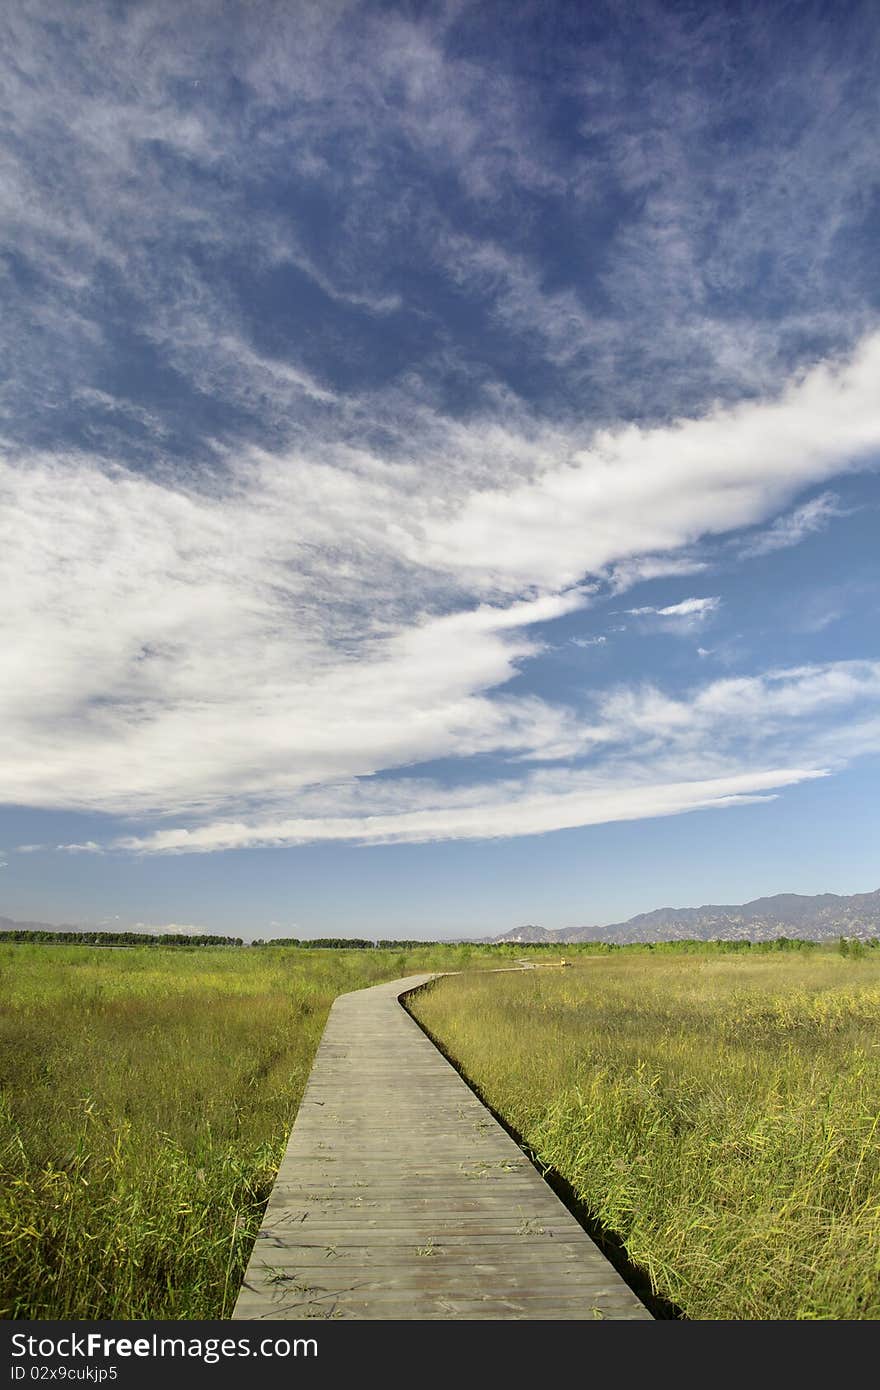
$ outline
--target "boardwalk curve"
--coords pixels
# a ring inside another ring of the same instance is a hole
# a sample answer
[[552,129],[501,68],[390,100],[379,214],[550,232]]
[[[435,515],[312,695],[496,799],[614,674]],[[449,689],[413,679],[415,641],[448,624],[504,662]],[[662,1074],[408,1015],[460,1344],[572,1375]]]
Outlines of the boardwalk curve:
[[337,997],[333,1005],[233,1314],[233,1319],[647,1319],[652,1317],[517,1146],[399,1003],[400,996],[436,977],[420,975]]

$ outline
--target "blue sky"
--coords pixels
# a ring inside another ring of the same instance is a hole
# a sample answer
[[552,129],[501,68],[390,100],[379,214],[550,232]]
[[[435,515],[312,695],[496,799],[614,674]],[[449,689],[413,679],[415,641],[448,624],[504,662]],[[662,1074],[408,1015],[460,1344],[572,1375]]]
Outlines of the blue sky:
[[659,906],[878,887],[880,380],[880,29],[874,4],[286,3],[34,3],[4,13],[0,81],[4,375],[0,391],[0,913],[22,919],[296,935],[486,935],[531,921],[550,927],[608,923]]

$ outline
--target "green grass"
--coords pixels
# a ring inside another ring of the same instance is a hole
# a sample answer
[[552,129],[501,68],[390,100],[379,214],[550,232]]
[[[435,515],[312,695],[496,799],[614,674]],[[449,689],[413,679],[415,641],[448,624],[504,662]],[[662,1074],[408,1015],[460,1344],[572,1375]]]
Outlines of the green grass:
[[440,981],[415,998],[411,1008],[483,1095],[549,1168],[563,1176],[591,1214],[622,1239],[631,1260],[649,1273],[654,1289],[694,1319],[859,1319],[880,1317],[880,962],[873,951],[863,960],[819,951],[756,955],[616,953],[610,956],[574,957],[574,968],[482,977],[470,975]]
[[0,1318],[71,1319],[211,1319],[229,1316],[327,1015],[336,994],[424,969],[454,969],[483,960],[487,953],[452,948],[399,951],[138,948],[127,950],[17,945],[0,949],[0,1194]]
[[[875,1318],[880,1315],[880,1177],[878,1160],[880,960],[819,953],[736,954],[623,951],[592,956],[565,948],[576,968],[445,980],[419,997],[415,1009],[496,1108],[648,1270],[656,1288],[694,1318]],[[0,968],[0,1318],[228,1318],[330,1005],[337,993],[417,971],[506,965],[522,948],[356,951],[45,947],[1,946]],[[535,962],[558,959],[558,952],[529,950]]]

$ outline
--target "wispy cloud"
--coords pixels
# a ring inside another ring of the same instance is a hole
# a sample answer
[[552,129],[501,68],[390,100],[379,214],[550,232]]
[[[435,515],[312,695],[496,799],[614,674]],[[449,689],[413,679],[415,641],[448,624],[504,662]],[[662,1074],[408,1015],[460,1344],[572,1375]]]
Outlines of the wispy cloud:
[[469,807],[427,806],[417,811],[372,816],[363,820],[339,817],[320,819],[291,818],[264,823],[219,822],[191,830],[184,828],[155,831],[151,836],[120,839],[118,848],[129,852],[154,854],[215,852],[257,846],[286,846],[349,840],[364,844],[414,843],[452,839],[479,839],[540,834],[557,830],[627,820],[639,820],[700,810],[755,803],[772,798],[774,790],[823,775],[820,770],[774,769],[768,771],[694,781],[656,785],[643,781],[627,789],[609,782],[578,785],[578,779],[568,776],[563,783],[546,786],[496,784],[479,805]]
[[[1,764],[9,802],[150,819],[149,831],[116,839],[131,850],[521,833],[759,798],[823,770],[808,739],[780,750],[810,691],[831,720],[874,694],[855,667],[737,687],[717,683],[684,702],[634,683],[611,696],[528,694],[515,682],[553,639],[548,625],[639,583],[705,573],[713,538],[735,561],[793,546],[838,514],[835,493],[800,499],[836,476],[875,466],[880,440],[880,345],[866,232],[877,154],[876,26],[867,13],[780,54],[765,14],[707,15],[699,25],[650,2],[591,28],[546,85],[535,86],[521,58],[540,7],[525,6],[500,27],[492,7],[456,3],[408,11],[353,3],[281,6],[264,25],[252,7],[41,3],[10,8],[0,70],[7,306],[0,338],[15,369],[0,393]],[[718,596],[662,601],[634,611],[671,631],[694,631],[722,612]],[[757,713],[781,744],[717,753],[720,707]],[[493,758],[500,778],[454,792],[412,774],[426,762]],[[66,849],[93,855],[107,846],[89,839]]]
[[[577,743],[578,715],[560,703],[502,692],[504,684],[542,649],[538,627],[591,602],[588,577],[628,557],[691,545],[701,535],[753,524],[815,478],[869,461],[880,439],[875,381],[880,359],[880,338],[866,341],[850,362],[816,369],[779,396],[664,429],[605,432],[584,447],[558,431],[508,437],[533,476],[502,491],[482,486],[482,451],[500,436],[480,421],[454,427],[458,460],[474,469],[454,476],[408,469],[366,449],[313,456],[252,450],[193,482],[154,478],[77,454],[64,458],[25,454],[5,460],[0,475],[6,522],[0,569],[8,599],[0,620],[5,657],[2,741],[6,796],[21,803],[137,814],[212,814],[230,805],[277,805],[306,787],[440,758],[490,753],[539,759],[566,758]],[[665,623],[694,621],[714,610],[717,600],[698,597],[659,610]]]
[[832,492],[824,492],[787,514],[776,519],[769,528],[742,544],[739,554],[743,558],[751,558],[765,555],[777,550],[796,546],[808,536],[823,530],[833,518],[847,514],[840,506],[838,497]]
[[[356,3],[284,6],[266,27],[247,4],[175,9],[157,1],[126,9],[97,0],[84,9],[44,0],[10,11],[0,73],[3,95],[5,241],[11,267],[4,324],[18,370],[5,389],[5,415],[18,438],[57,437],[74,400],[95,445],[113,449],[106,417],[125,396],[111,385],[130,356],[147,400],[129,403],[153,439],[164,438],[171,456],[207,397],[231,408],[200,433],[290,442],[316,424],[321,434],[350,436],[352,410],[392,416],[401,391],[414,402],[469,379],[485,410],[520,397],[557,418],[663,420],[771,392],[787,372],[848,348],[874,326],[871,260],[856,253],[871,216],[862,192],[876,175],[876,29],[867,6],[834,30],[787,26],[783,59],[766,13],[705,17],[697,29],[667,7],[644,3],[583,33],[547,89],[535,85],[519,63],[533,20],[528,6],[496,34],[490,12],[470,3],[423,9],[418,16]],[[549,259],[541,228],[552,226],[573,255]],[[264,312],[286,306],[286,332],[267,332]],[[736,84],[726,80],[731,53],[746,53]],[[466,300],[468,325],[459,332],[460,300]]]
[[[668,815],[765,799],[785,787],[822,776],[880,742],[880,662],[842,662],[829,665],[773,671],[757,677],[723,679],[695,689],[688,697],[674,697],[651,685],[615,688],[595,700],[593,710],[570,729],[567,767],[540,767],[523,775],[453,787],[420,778],[386,781],[353,780],[304,789],[297,798],[297,815],[278,814],[184,824],[117,839],[110,848],[135,853],[202,853],[258,845],[293,845],[339,840],[368,844],[535,834],[568,827]],[[842,721],[829,741],[828,715],[836,713]]]
[[429,528],[427,555],[500,585],[535,583],[559,586],[636,555],[656,555],[690,545],[700,536],[719,535],[756,522],[779,509],[796,491],[849,468],[872,465],[880,431],[875,385],[880,363],[880,334],[866,338],[850,362],[823,364],[790,384],[776,398],[746,403],[667,427],[602,431],[580,449],[573,441],[570,456],[542,470],[531,482],[476,493],[458,514]]
[[689,598],[668,606],[655,610],[659,616],[689,618],[700,620],[717,611],[721,601],[718,596]]
[[688,598],[664,607],[642,606],[624,610],[627,614],[638,617],[653,617],[661,619],[666,630],[684,633],[688,633],[701,626],[719,610],[721,603],[720,596],[705,596]]
[[659,578],[687,576],[703,572],[709,568],[709,562],[695,557],[668,554],[659,556],[640,556],[615,564],[610,572],[608,581],[611,593],[616,594],[624,592],[639,583]]

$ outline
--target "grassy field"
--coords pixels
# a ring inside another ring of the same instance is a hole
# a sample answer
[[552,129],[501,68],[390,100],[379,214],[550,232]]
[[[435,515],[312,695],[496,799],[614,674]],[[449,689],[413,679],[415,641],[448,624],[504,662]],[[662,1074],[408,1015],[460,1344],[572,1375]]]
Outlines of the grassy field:
[[356,951],[123,948],[0,946],[0,1273],[0,1318],[219,1318],[229,1315],[332,1000],[338,993],[421,970],[480,963],[481,953],[467,950]]
[[[880,1045],[880,959],[875,951],[858,960],[827,952],[722,955],[628,951],[591,955],[573,951],[574,969],[446,979],[419,996],[414,1009],[495,1108],[647,1270],[657,1290],[693,1318],[875,1318],[880,1316]],[[337,993],[410,973],[508,964],[517,951],[427,947],[402,951],[37,947],[0,947],[0,1318],[215,1318],[229,1316],[330,1004]],[[537,949],[528,959],[547,962],[559,956]]]
[[856,960],[832,952],[727,955],[622,952],[608,956],[573,956],[574,968],[441,980],[414,999],[411,1009],[487,1100],[546,1164],[565,1179],[589,1211],[622,1239],[631,1260],[649,1273],[654,1288],[692,1319],[860,1319],[880,1317],[880,960],[876,951]]

